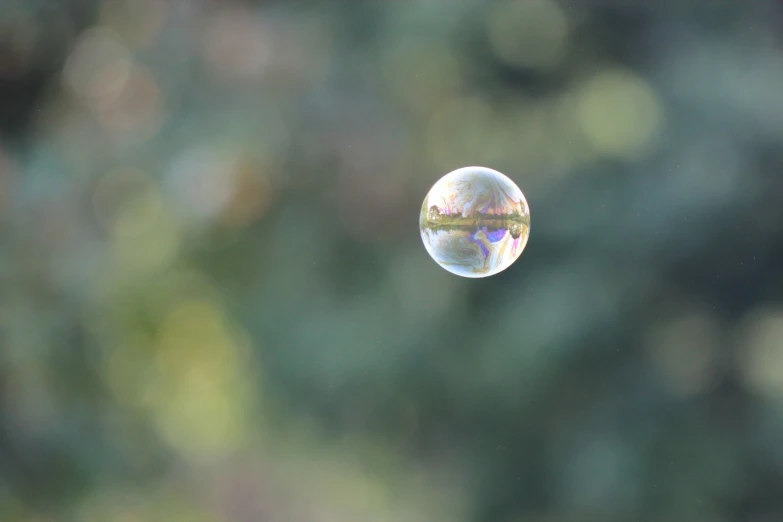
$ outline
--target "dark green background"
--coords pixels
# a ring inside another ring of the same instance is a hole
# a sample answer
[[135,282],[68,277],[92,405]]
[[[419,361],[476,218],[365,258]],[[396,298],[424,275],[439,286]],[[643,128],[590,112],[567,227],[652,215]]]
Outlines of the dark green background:
[[[327,522],[620,522],[775,522],[783,520],[783,56],[783,5],[777,1],[442,0],[301,2],[2,0],[0,6],[0,516],[1,522]],[[422,199],[440,175],[468,164],[500,169],[520,186],[530,203],[532,222],[528,248],[511,268],[487,280],[459,279],[434,264],[422,246],[417,223]]]

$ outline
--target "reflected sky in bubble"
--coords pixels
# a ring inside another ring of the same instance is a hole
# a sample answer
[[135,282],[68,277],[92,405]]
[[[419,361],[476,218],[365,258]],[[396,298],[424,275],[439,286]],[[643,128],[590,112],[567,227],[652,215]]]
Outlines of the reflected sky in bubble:
[[530,218],[529,208],[522,192],[510,179],[501,173],[485,167],[466,167],[454,171],[441,178],[430,190],[423,202],[420,215],[420,231],[425,248],[433,259],[442,267],[452,273],[463,277],[478,278],[494,275],[506,269],[520,256],[526,245],[529,236]]

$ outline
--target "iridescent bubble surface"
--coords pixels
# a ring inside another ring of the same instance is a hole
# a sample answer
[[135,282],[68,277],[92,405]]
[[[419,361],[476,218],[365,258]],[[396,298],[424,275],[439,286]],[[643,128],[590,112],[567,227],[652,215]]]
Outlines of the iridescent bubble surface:
[[516,184],[500,172],[484,167],[466,167],[451,172],[436,182],[425,198],[420,212],[420,232],[426,250],[439,265],[451,273],[464,277],[475,278],[487,277],[503,271],[516,261],[526,246],[529,237],[530,215],[528,204],[523,194]]

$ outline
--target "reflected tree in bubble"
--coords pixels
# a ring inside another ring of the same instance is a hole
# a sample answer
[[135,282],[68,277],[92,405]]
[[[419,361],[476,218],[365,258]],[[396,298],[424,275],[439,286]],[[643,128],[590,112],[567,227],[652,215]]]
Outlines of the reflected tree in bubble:
[[491,276],[505,270],[520,256],[526,245],[529,236],[530,218],[529,208],[522,192],[511,180],[500,172],[485,167],[466,167],[454,171],[441,178],[430,190],[423,203],[420,215],[420,231],[425,247],[432,258],[442,267],[452,273],[463,277],[476,278]]

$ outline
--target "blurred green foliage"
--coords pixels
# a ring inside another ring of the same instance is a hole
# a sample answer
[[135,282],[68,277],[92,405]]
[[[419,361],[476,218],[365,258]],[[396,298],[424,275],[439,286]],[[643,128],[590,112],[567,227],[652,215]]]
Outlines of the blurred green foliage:
[[[5,0],[0,8],[0,520],[10,522],[480,521],[495,522],[649,521],[766,522],[783,518],[783,209],[780,205],[783,127],[783,10],[777,2],[507,0],[302,2]],[[422,197],[441,175],[464,165],[485,165],[505,172],[524,190],[533,212],[528,249],[511,269],[481,282],[455,278],[430,261],[417,234]]]

